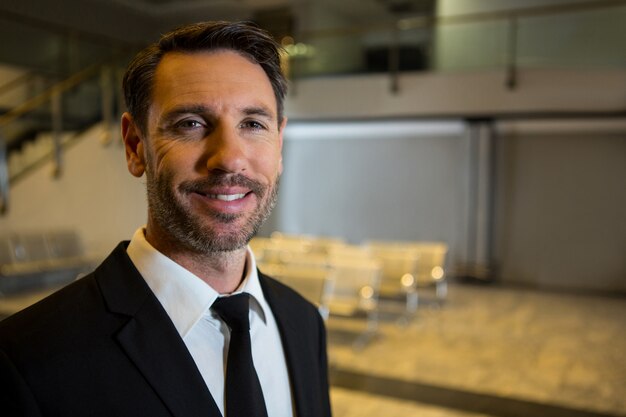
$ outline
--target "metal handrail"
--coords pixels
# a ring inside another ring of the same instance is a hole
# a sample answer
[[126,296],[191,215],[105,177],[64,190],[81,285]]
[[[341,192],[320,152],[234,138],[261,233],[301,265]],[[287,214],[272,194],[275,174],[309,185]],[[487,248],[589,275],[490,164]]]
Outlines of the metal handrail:
[[94,76],[99,71],[108,64],[106,63],[98,63],[90,66],[76,73],[54,85],[40,94],[26,101],[0,116],[0,127],[5,126],[27,113],[37,108],[48,101],[54,96],[62,93],[80,84],[84,81]]
[[8,162],[6,147],[6,144],[0,131],[0,215],[4,214],[8,211],[9,203],[9,185]]
[[[110,66],[114,59],[94,64],[78,72],[59,82],[33,98],[27,100],[4,114],[0,115],[0,129],[10,124],[19,118],[47,103],[51,103],[52,107],[54,150],[48,157],[53,156],[55,163],[53,174],[56,178],[62,173],[62,149],[65,145],[61,141],[62,120],[61,111],[61,97],[63,93],[94,77]],[[0,216],[8,211],[9,203],[9,191],[11,179],[8,170],[8,162],[7,143],[0,130]],[[103,118],[107,124],[111,124],[112,112],[104,110]],[[106,95],[107,101],[105,105],[111,105],[111,98]]]
[[36,74],[33,72],[28,72],[21,75],[0,86],[0,95],[6,94],[6,93],[19,87],[36,77]]

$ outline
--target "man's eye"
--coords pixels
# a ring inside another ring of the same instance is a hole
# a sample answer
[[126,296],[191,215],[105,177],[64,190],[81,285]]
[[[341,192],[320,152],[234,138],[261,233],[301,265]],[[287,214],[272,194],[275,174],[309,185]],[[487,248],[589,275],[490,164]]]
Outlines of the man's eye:
[[187,119],[189,120],[183,120],[177,123],[176,123],[175,127],[178,128],[186,129],[199,128],[203,126],[199,121],[191,119]]
[[249,129],[257,130],[261,130],[265,129],[265,127],[262,123],[255,121],[247,121],[243,123],[242,122],[242,127]]

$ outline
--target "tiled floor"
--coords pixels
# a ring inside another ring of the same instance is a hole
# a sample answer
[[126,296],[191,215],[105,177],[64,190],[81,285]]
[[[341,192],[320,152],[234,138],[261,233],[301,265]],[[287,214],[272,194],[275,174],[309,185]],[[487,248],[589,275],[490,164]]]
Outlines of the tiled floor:
[[[341,384],[342,389],[334,394],[337,415],[379,416],[379,404],[388,404],[388,396],[406,397],[418,400],[413,403],[399,402],[397,412],[392,406],[385,415],[424,415],[459,416],[459,410],[490,410],[492,415],[524,415],[510,410],[516,407],[542,411],[543,415],[626,415],[626,299],[536,292],[526,290],[456,284],[451,287],[448,300],[441,308],[421,306],[416,318],[405,328],[393,322],[381,322],[379,336],[360,352],[344,342],[346,324],[330,321],[330,356],[333,367],[351,376]],[[387,397],[373,397],[367,400],[343,389],[351,380],[362,389],[360,393],[386,391],[384,386],[396,381],[395,392],[404,391],[402,395],[386,392]],[[453,410],[421,408],[420,401],[445,407],[447,400]],[[431,403],[428,392],[435,393],[437,398]],[[358,379],[373,379],[365,384]]]
[[[626,298],[555,294],[518,289],[456,284],[451,286],[447,302],[439,308],[434,304],[422,303],[414,320],[403,326],[389,316],[381,320],[377,336],[362,349],[356,351],[351,344],[357,331],[364,328],[362,321],[331,318],[329,322],[329,355],[331,363],[333,411],[336,417],[418,416],[422,417],[551,416],[626,416]],[[41,292],[18,297],[0,299],[0,315],[5,315],[37,300],[48,292]]]

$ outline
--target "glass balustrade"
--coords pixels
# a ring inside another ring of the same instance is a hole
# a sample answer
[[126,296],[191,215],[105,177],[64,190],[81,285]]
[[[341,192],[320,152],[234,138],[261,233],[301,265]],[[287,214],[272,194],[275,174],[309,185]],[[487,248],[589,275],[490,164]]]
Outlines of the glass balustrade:
[[591,7],[583,9],[566,7],[541,10],[528,9],[505,13],[475,14],[458,16],[402,19],[388,26],[349,28],[304,33],[286,40],[291,78],[398,71],[426,71],[437,72],[499,70],[514,65],[517,69],[562,68],[589,69],[626,67],[626,50],[623,46],[626,40],[626,2],[612,2],[609,6],[599,3],[597,8]]

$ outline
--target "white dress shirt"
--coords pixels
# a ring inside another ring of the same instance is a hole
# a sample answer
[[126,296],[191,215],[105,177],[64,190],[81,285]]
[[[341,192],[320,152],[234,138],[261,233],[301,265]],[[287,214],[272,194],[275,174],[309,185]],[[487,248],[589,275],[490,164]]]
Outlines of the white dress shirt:
[[[228,327],[210,308],[219,295],[214,289],[192,273],[155,249],[145,238],[145,228],[140,228],[135,233],[127,249],[130,258],[168,314],[195,362],[210,392],[221,412],[224,416],[224,383],[227,358],[227,349],[230,337]],[[246,276],[235,293],[245,292],[250,294],[250,332],[254,365],[260,381],[269,417],[290,417],[294,415],[290,385],[283,347],[275,318],[262,292],[252,251],[248,248],[246,259]]]

